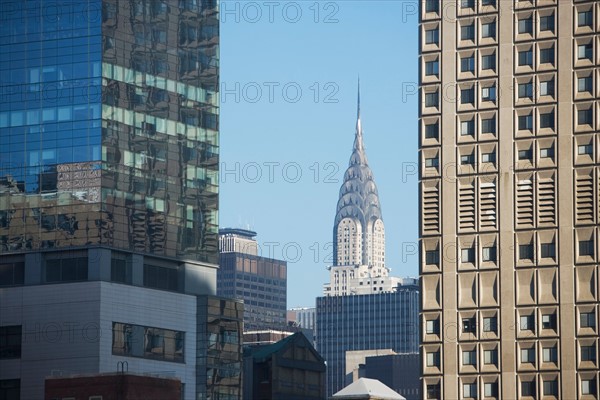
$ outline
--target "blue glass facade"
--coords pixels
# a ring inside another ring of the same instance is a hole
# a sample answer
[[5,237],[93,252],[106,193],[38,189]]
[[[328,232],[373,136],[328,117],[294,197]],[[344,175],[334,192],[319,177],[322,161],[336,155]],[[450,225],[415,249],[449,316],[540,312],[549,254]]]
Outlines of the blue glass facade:
[[218,188],[218,10],[216,0],[150,0],[146,1],[100,0],[74,1],[68,0],[4,1],[0,2],[0,215],[0,254],[96,245],[142,253],[217,264]]
[[316,305],[316,336],[317,350],[327,362],[327,397],[344,388],[348,383],[346,379],[346,351],[385,349],[391,349],[398,353],[415,353],[419,351],[419,288],[411,287],[396,292],[367,295],[336,296],[318,297]]

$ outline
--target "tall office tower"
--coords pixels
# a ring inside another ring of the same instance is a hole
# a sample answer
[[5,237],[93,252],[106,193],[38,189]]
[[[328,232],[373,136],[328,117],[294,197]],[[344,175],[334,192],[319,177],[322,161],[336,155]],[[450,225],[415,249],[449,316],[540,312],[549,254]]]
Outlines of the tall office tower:
[[584,399],[598,398],[598,213],[599,161],[598,142],[599,50],[600,4],[596,1],[529,0],[525,1],[470,0],[452,1],[427,0],[420,3],[420,223],[422,298],[422,368],[424,393],[428,399],[536,399],[543,398]]
[[126,362],[131,373],[173,372],[184,384],[185,399],[239,396],[242,303],[215,298],[218,255],[218,120],[219,34],[218,3],[213,0],[154,0],[16,1],[2,0],[0,8],[0,228],[0,398],[9,390],[25,399],[43,398],[44,376],[116,371],[118,363]]
[[242,229],[227,228],[219,230],[220,258],[220,268],[217,275],[217,295],[244,301],[244,331],[269,330],[281,330],[286,328],[287,324],[286,310],[287,302],[287,262],[267,257],[263,257],[258,254],[258,245],[255,238],[256,232]]

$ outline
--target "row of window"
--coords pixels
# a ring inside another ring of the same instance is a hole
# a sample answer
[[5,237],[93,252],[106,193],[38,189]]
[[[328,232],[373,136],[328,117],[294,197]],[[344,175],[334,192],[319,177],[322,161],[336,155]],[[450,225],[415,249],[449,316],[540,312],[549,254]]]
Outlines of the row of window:
[[113,322],[112,333],[112,353],[116,355],[139,357],[177,362],[184,362],[184,332],[165,329]]

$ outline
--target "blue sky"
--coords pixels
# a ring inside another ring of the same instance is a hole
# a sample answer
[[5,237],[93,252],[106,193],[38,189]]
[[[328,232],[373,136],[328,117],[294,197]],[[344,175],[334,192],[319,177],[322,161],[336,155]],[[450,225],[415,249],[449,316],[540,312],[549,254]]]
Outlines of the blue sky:
[[313,305],[328,280],[326,265],[330,264],[333,219],[340,185],[350,156],[355,131],[357,76],[361,78],[361,114],[366,152],[378,186],[386,232],[386,262],[396,276],[418,276],[418,257],[415,253],[418,234],[417,138],[418,134],[416,88],[418,65],[418,34],[417,1],[357,1],[319,2],[310,1],[221,1],[221,169],[220,226],[249,228],[258,232],[257,238],[263,255],[288,260],[288,307]]

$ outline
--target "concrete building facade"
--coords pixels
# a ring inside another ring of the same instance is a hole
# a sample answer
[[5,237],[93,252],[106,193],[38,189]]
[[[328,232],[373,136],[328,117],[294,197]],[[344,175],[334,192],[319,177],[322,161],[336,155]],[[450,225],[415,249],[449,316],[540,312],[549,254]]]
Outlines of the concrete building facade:
[[598,172],[599,20],[600,4],[596,1],[521,0],[517,1],[478,0],[452,1],[425,0],[420,2],[420,227],[422,304],[421,349],[424,398],[433,399],[559,399],[598,399]]

